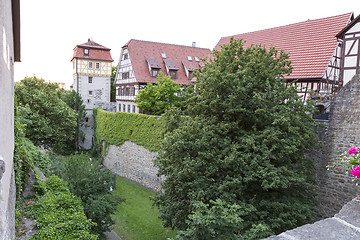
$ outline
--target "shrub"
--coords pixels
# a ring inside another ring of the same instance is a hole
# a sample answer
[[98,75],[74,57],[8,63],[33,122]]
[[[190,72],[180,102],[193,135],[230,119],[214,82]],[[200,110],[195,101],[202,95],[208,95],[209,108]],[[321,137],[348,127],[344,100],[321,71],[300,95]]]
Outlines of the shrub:
[[86,218],[80,199],[74,195],[70,193],[66,182],[53,174],[40,184],[43,195],[40,195],[36,202],[27,208],[30,217],[36,219],[36,225],[40,230],[32,236],[31,239],[82,239],[87,240],[98,239],[97,235],[90,234],[90,229],[97,224]]

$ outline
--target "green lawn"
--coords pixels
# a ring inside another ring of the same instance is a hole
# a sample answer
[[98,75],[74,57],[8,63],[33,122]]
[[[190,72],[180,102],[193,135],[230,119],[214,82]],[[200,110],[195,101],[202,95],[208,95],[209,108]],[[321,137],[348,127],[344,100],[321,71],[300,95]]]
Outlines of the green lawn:
[[170,229],[162,227],[161,221],[158,217],[159,213],[157,208],[152,206],[153,202],[149,199],[156,194],[134,183],[117,176],[116,179],[116,188],[113,193],[120,196],[126,200],[119,205],[116,213],[113,217],[115,224],[112,229],[124,240],[160,240],[170,238],[175,236],[175,232]]

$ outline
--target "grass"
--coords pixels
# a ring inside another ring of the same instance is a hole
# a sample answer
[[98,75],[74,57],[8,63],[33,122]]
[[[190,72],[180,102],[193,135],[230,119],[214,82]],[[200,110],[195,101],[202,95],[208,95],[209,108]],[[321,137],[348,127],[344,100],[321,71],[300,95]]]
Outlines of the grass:
[[175,237],[175,231],[165,228],[161,224],[161,220],[158,218],[159,212],[157,208],[152,206],[153,202],[149,199],[156,194],[134,183],[117,176],[116,179],[116,188],[113,193],[120,196],[126,200],[119,205],[116,213],[113,217],[115,224],[112,229],[124,240],[160,240]]

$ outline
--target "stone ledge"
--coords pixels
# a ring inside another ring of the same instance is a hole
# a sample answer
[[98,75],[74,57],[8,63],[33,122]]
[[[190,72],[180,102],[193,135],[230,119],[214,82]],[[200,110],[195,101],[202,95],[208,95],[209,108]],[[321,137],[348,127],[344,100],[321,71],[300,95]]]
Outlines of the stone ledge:
[[356,239],[360,239],[360,198],[356,198],[344,205],[340,212],[333,217],[321,220],[312,224],[308,224],[285,232],[276,236],[271,236],[265,240],[306,240],[310,239],[323,240],[341,240]]

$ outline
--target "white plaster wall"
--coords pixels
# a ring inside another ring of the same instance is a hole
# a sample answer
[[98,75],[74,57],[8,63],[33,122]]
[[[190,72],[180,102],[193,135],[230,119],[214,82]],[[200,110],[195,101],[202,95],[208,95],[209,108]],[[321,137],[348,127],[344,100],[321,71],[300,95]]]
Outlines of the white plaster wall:
[[0,124],[1,128],[0,135],[0,157],[3,161],[5,170],[0,181],[0,239],[9,239],[14,238],[14,233],[15,191],[14,180],[13,161],[14,139],[14,123],[14,95],[13,84],[14,78],[13,74],[14,60],[12,21],[12,17],[11,0],[0,0],[0,104]]

